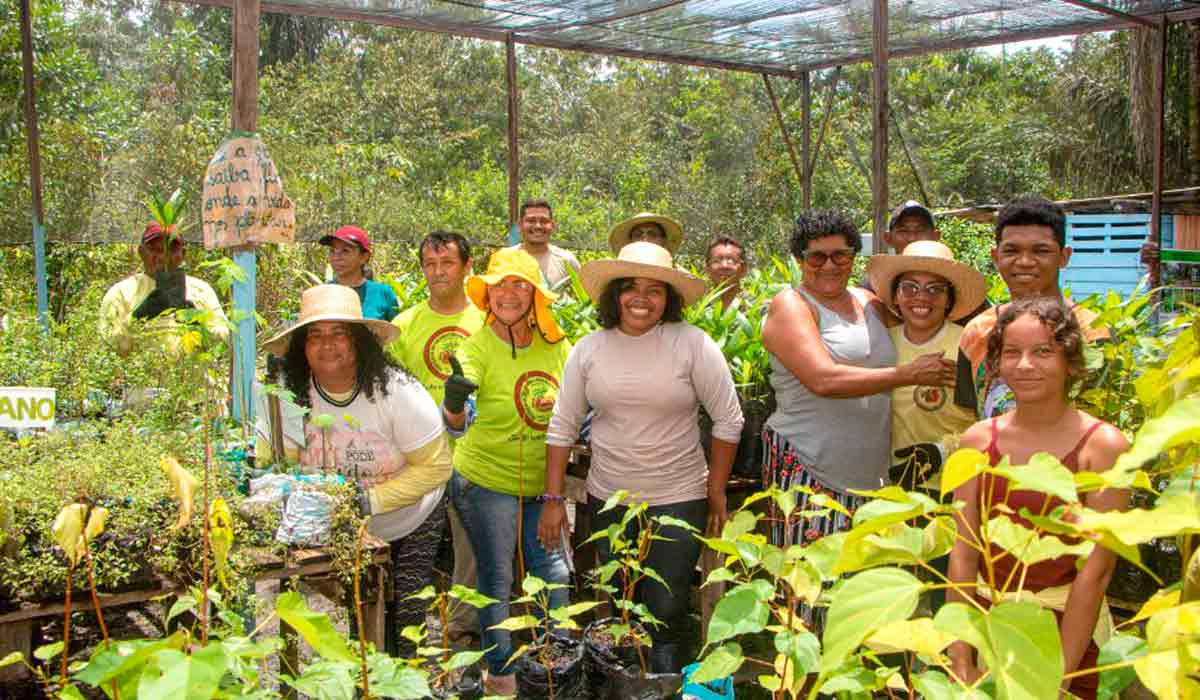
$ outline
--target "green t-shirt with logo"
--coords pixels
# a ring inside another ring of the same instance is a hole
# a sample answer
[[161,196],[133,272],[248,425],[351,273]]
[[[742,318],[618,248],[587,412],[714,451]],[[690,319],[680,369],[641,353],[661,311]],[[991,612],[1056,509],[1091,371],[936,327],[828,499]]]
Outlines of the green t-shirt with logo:
[[474,304],[468,303],[464,310],[456,314],[445,315],[437,312],[425,301],[404,311],[391,322],[400,328],[400,336],[387,346],[389,352],[405,366],[421,383],[440,407],[444,397],[444,383],[451,373],[449,358],[455,353],[465,340],[481,328],[484,320],[483,315]]
[[530,347],[516,349],[515,360],[509,344],[503,341],[488,327],[462,342],[458,352],[465,376],[480,387],[475,394],[477,416],[463,437],[457,440],[453,459],[455,469],[469,480],[490,490],[511,495],[538,496],[544,492],[546,463],[545,436],[558,394],[560,378],[572,345],[566,339],[550,345],[535,330]]

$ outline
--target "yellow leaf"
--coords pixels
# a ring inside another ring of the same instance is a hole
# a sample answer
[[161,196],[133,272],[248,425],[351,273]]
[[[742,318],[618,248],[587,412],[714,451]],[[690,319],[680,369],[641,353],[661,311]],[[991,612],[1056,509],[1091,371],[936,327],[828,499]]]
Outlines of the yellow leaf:
[[191,354],[200,346],[202,339],[201,335],[198,331],[190,330],[183,334],[180,342],[183,349],[186,353]]
[[198,479],[180,465],[176,459],[166,455],[160,462],[160,466],[171,483],[180,507],[179,517],[172,529],[177,530],[187,526],[190,521],[193,510],[194,492],[199,483]]
[[1121,624],[1124,625],[1131,624],[1150,617],[1162,610],[1177,606],[1179,604],[1180,594],[1179,590],[1173,591],[1160,591],[1153,596],[1145,603],[1134,617]]
[[79,559],[82,555],[84,544],[82,535],[84,528],[84,516],[87,507],[83,504],[73,503],[64,506],[56,517],[51,528],[54,540],[64,551],[72,568],[78,564]]
[[103,507],[95,507],[90,512],[84,534],[88,542],[94,541],[104,531],[109,511]]
[[976,476],[985,468],[989,466],[989,460],[983,452],[972,448],[966,448],[958,450],[951,454],[943,468],[941,475],[941,492],[942,497]]
[[209,538],[215,565],[215,569],[221,584],[225,589],[229,587],[226,575],[228,568],[228,557],[234,538],[231,515],[228,506],[223,498],[217,498],[210,504],[209,515]]
[[957,638],[934,629],[932,617],[908,620],[898,620],[885,625],[867,639],[866,645],[878,653],[894,653],[902,651],[912,651],[925,656],[935,658]]

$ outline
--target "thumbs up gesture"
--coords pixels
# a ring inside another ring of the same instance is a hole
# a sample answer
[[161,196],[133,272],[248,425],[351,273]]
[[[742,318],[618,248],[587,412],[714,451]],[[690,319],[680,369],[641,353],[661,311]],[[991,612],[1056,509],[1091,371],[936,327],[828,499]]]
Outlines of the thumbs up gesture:
[[451,375],[445,380],[444,387],[445,392],[444,399],[444,406],[449,414],[459,414],[463,412],[466,400],[470,394],[477,390],[478,386],[463,375],[463,370],[457,358],[451,354],[449,359],[452,371]]

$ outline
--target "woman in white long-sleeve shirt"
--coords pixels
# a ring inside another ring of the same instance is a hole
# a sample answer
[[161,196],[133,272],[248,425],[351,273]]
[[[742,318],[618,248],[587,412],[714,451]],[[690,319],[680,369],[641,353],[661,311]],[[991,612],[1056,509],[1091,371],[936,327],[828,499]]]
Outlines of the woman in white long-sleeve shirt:
[[[617,259],[593,261],[582,268],[582,282],[596,305],[602,329],[587,336],[576,345],[566,363],[559,396],[547,432],[547,483],[538,535],[546,547],[558,547],[566,520],[562,497],[568,455],[589,408],[594,411],[591,430],[592,459],[587,482],[593,529],[598,532],[620,522],[625,508],[599,512],[607,498],[622,488],[632,494],[632,500],[647,503],[649,515],[667,515],[687,521],[696,528],[716,532],[726,518],[725,487],[744,421],[730,372],[717,344],[700,330],[682,321],[682,309],[705,293],[703,281],[673,267],[669,251],[651,243],[637,242],[624,246]],[[661,533],[669,542],[654,542],[645,563],[667,581],[667,587],[647,579],[637,596],[664,625],[652,630],[651,671],[679,672],[679,654],[679,630],[688,610],[688,588],[700,551],[699,541],[679,527],[666,527]],[[698,411],[701,404],[714,420],[711,463],[707,463],[699,440]],[[606,561],[611,554],[601,545],[601,560]]]

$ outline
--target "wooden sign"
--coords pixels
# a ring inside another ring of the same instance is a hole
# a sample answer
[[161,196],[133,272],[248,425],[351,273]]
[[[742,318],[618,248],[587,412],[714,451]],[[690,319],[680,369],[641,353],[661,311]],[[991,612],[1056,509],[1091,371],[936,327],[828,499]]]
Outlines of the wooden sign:
[[257,136],[248,135],[225,139],[209,163],[204,178],[202,205],[202,224],[204,244],[207,249],[232,247],[254,243],[289,243],[295,240],[295,212],[291,201],[284,192],[281,179],[265,146]]
[[56,390],[52,388],[12,387],[0,387],[0,428],[20,429],[39,428],[49,428],[54,426],[56,413]]

